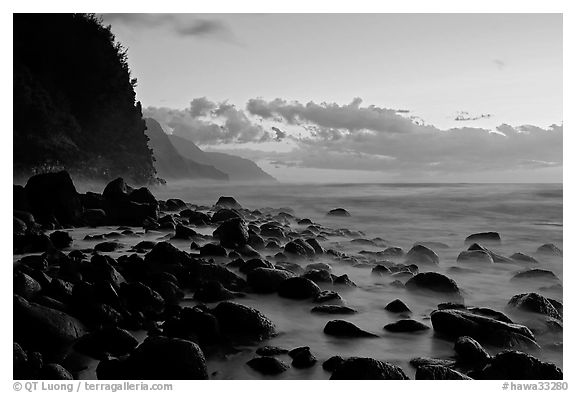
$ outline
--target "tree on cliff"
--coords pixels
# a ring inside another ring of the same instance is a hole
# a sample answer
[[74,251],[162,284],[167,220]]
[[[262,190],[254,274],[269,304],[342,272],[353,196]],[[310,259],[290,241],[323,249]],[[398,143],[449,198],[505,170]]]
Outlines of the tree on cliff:
[[14,14],[14,175],[24,175],[54,169],[65,169],[74,174],[90,178],[110,179],[121,175],[138,183],[150,182],[155,176],[152,153],[148,146],[140,103],[136,102],[134,88],[137,80],[131,78],[125,49],[117,42],[109,27],[104,26],[96,16],[84,14]]

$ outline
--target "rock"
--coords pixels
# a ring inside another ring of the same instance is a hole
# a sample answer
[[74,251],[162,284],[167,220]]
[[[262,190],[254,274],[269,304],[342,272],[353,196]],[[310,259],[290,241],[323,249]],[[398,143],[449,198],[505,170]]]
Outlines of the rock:
[[212,302],[216,302],[224,300],[229,300],[238,297],[242,294],[231,291],[223,287],[223,286],[219,281],[209,280],[201,284],[194,294],[194,299],[199,301],[208,303]]
[[142,226],[147,219],[157,220],[158,216],[158,203],[151,193],[145,188],[141,188],[136,190],[126,184],[122,178],[117,178],[106,186],[103,192],[105,210],[110,222],[119,225],[138,226]]
[[245,222],[240,217],[223,221],[213,233],[214,237],[220,240],[220,245],[227,248],[234,248],[241,247],[247,244],[249,237],[248,230]]
[[13,217],[13,235],[15,235],[24,236],[27,230],[27,226],[25,222],[17,217]]
[[315,255],[315,251],[313,247],[309,244],[301,239],[297,239],[287,243],[284,247],[284,252],[286,253],[295,255],[301,257],[312,257]]
[[520,262],[527,263],[532,263],[534,264],[539,262],[534,258],[528,255],[521,253],[514,253],[514,254],[510,256],[510,259]]
[[179,215],[184,218],[188,219],[189,224],[199,226],[209,225],[211,222],[211,217],[208,215],[199,211],[194,211],[190,209],[185,209],[180,212]]
[[341,320],[333,320],[328,322],[325,326],[324,331],[325,334],[338,337],[378,337],[377,335],[370,333],[359,328],[355,325],[347,321]]
[[293,299],[303,299],[316,298],[321,291],[317,284],[310,280],[306,278],[302,277],[293,277],[285,280],[280,283],[278,287],[278,292],[279,296],[288,298]]
[[325,251],[324,249],[319,243],[316,239],[312,238],[308,239],[306,239],[305,242],[307,243],[313,248],[316,255],[321,255],[325,253]]
[[529,279],[537,280],[560,281],[558,277],[552,272],[548,270],[538,269],[532,269],[524,271],[515,274],[511,279],[511,281],[522,280],[531,280]]
[[120,288],[120,294],[129,308],[138,311],[158,313],[163,310],[165,302],[161,295],[144,284],[139,282],[133,282],[129,283],[123,283]]
[[281,226],[280,224],[274,223],[265,223],[260,226],[260,235],[264,237],[280,239],[284,239],[286,236],[286,234],[284,230]]
[[222,331],[236,339],[246,339],[259,341],[275,335],[275,327],[271,320],[256,309],[235,303],[226,301],[221,303],[212,311],[218,320]]
[[351,308],[345,306],[337,305],[320,305],[322,306],[317,306],[312,308],[311,311],[312,313],[327,314],[353,314],[357,312],[357,311]]
[[247,274],[253,270],[257,268],[264,268],[273,269],[274,267],[272,263],[268,261],[260,259],[261,258],[254,258],[247,261],[239,268],[240,272]]
[[356,287],[357,285],[349,279],[348,275],[346,274],[342,274],[344,275],[333,277],[333,283],[336,285],[341,285],[349,287]]
[[84,325],[77,319],[63,312],[52,309],[26,300],[18,295],[14,295],[13,315],[14,337],[15,340],[29,350],[38,351],[46,355],[49,359],[60,360],[64,357],[72,343],[86,333]]
[[494,263],[503,263],[513,264],[517,263],[513,260],[504,256],[497,254],[496,253],[477,243],[473,243],[468,249],[468,251],[481,251],[486,253],[490,255]]
[[386,266],[384,265],[378,264],[371,270],[371,274],[377,276],[386,276],[391,274],[391,270]]
[[52,233],[51,233],[49,237],[53,245],[58,249],[63,249],[68,248],[72,244],[73,240],[69,233],[68,232],[60,231],[56,231]]
[[451,369],[447,367],[438,365],[429,365],[420,367],[416,370],[415,379],[418,380],[471,380],[471,378],[457,371]]
[[215,205],[215,207],[225,208],[230,209],[242,209],[242,206],[236,201],[234,197],[226,196],[220,196],[218,200]]
[[329,272],[332,270],[330,265],[329,265],[325,263],[320,262],[316,263],[313,263],[306,265],[305,270],[324,270]]
[[462,263],[474,262],[485,263],[494,263],[492,256],[488,252],[481,250],[474,250],[470,251],[464,251],[459,254],[457,258],[457,262]]
[[28,180],[25,188],[26,198],[30,207],[30,211],[38,222],[44,225],[50,223],[54,223],[54,218],[60,225],[75,225],[79,223],[82,215],[82,207],[80,197],[76,190],[71,178],[67,172],[63,171],[54,173],[46,173],[33,176]]
[[451,297],[461,300],[463,299],[460,290],[455,281],[437,272],[427,272],[423,273],[419,273],[407,281],[405,285],[408,290],[424,290]]
[[410,360],[409,364],[416,368],[427,366],[442,366],[450,368],[456,366],[456,361],[448,359],[431,358],[425,357],[418,357]]
[[206,244],[200,248],[200,255],[203,256],[218,256],[223,257],[227,255],[227,252],[225,248],[220,245],[213,243],[210,243]]
[[470,336],[479,342],[501,347],[506,347],[525,346],[533,348],[538,348],[531,331],[526,326],[499,321],[495,319],[484,316],[474,314],[468,311],[451,309],[453,310],[439,310],[431,312],[431,321],[435,331],[450,337]]
[[398,288],[405,288],[405,284],[401,281],[399,280],[395,280],[391,282],[390,285],[391,286]]
[[317,284],[324,283],[332,284],[333,280],[331,275],[329,271],[325,270],[308,270],[301,276],[309,279]]
[[188,227],[181,224],[177,224],[175,228],[175,233],[173,237],[173,239],[191,240],[192,239],[198,236],[198,233],[192,229]]
[[233,291],[243,291],[247,285],[245,280],[223,266],[211,263],[200,263],[192,268],[190,271],[190,282],[186,283],[191,287],[197,287],[204,282],[212,280],[220,283],[227,289]]
[[247,362],[247,365],[256,371],[262,374],[267,375],[277,375],[282,373],[286,371],[289,367],[288,365],[281,361],[275,358],[267,356],[262,356],[260,357],[254,358]]
[[277,291],[282,282],[290,278],[294,277],[294,274],[288,271],[277,269],[259,267],[250,271],[247,275],[247,283],[256,293],[272,293]]
[[185,292],[181,289],[179,287],[176,283],[168,280],[162,280],[154,286],[155,290],[160,294],[167,304],[175,305],[180,303],[180,301],[185,297]]
[[13,293],[19,295],[25,299],[29,300],[35,297],[42,289],[41,285],[34,279],[28,275],[22,272],[15,272],[13,278]]
[[396,313],[411,312],[411,310],[407,307],[405,303],[403,303],[400,299],[396,299],[384,306],[384,309],[390,312]]
[[508,306],[519,310],[541,314],[560,320],[563,319],[561,315],[551,302],[546,298],[536,293],[525,293],[513,296],[508,303]]
[[146,264],[159,265],[180,265],[187,264],[191,261],[191,257],[185,252],[180,250],[173,245],[167,242],[163,241],[155,244],[150,251],[146,254],[145,259]]
[[249,233],[248,245],[257,250],[261,250],[265,248],[266,244],[265,240],[262,237],[255,233]]
[[334,302],[339,303],[343,302],[343,300],[341,296],[336,292],[335,291],[325,290],[326,291],[322,291],[314,298],[314,302],[317,303]]
[[221,209],[217,211],[216,211],[211,218],[211,222],[216,223],[217,223],[233,219],[242,219],[242,216],[235,210],[225,209]]
[[427,326],[422,323],[415,320],[409,319],[405,319],[392,323],[388,324],[384,326],[384,330],[392,332],[413,332],[426,330],[431,329]]
[[555,245],[551,243],[548,243],[538,247],[537,252],[538,254],[545,255],[562,256],[563,254],[562,250],[560,249]]
[[333,380],[407,380],[408,378],[401,368],[397,366],[370,358],[365,358],[353,357],[343,361],[334,371],[330,379]]
[[484,242],[485,243],[501,243],[501,238],[498,232],[483,232],[481,233],[476,233],[469,236],[465,239],[465,244],[480,243]]
[[65,368],[59,364],[55,363],[50,363],[45,365],[41,369],[37,377],[38,379],[47,380],[72,380],[74,379],[71,373]]
[[323,362],[322,367],[325,371],[332,372],[344,362],[344,359],[340,356],[333,356]]
[[105,242],[99,243],[94,246],[94,250],[100,252],[113,252],[123,247],[120,243],[113,241],[109,241]]
[[406,255],[406,261],[409,263],[413,263],[417,265],[420,264],[430,264],[439,265],[439,258],[437,254],[432,250],[424,246],[420,245],[415,245],[410,249]]
[[138,341],[131,333],[126,330],[115,327],[99,329],[83,336],[75,343],[74,348],[79,352],[97,359],[104,359],[109,354],[116,357],[125,355],[129,353],[138,346]]
[[317,361],[316,357],[311,353],[309,347],[300,347],[289,351],[289,356],[293,358],[292,365],[293,367],[301,369],[306,368],[312,367]]
[[88,226],[93,227],[102,226],[106,224],[108,220],[106,213],[103,209],[85,209],[82,216],[82,221]]
[[349,217],[350,215],[350,213],[344,209],[342,208],[331,209],[327,214],[328,216],[345,217]]
[[486,364],[491,358],[491,357],[488,353],[477,341],[470,337],[466,336],[460,336],[456,341],[454,345],[454,349],[457,355],[460,362],[467,364],[482,365]]
[[528,354],[516,351],[503,351],[494,356],[489,365],[482,370],[480,374],[480,379],[501,380],[563,380],[563,373],[558,367],[551,363],[546,363]]
[[[163,380],[185,380],[208,379],[208,375],[205,358],[201,349],[193,342],[186,340],[175,338],[171,338],[160,336],[147,337],[142,344],[135,349],[125,362],[126,364],[115,367],[122,377],[117,379]],[[98,375],[98,379],[104,379],[102,375]]]
[[187,206],[185,202],[180,199],[179,199],[174,198],[166,200],[165,207],[165,209],[169,211],[178,211],[186,208]]
[[265,347],[261,347],[256,350],[256,354],[263,356],[274,356],[283,354],[287,354],[289,351],[285,349],[273,346],[263,346]]

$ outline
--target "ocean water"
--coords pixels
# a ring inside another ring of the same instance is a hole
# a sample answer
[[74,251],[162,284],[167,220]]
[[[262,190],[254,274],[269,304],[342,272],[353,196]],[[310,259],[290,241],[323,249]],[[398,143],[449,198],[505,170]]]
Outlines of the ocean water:
[[[153,189],[154,194],[160,199],[177,198],[199,205],[212,206],[221,195],[234,196],[243,207],[251,209],[274,208],[291,208],[294,215],[331,228],[344,228],[364,232],[367,239],[384,238],[387,246],[396,246],[408,251],[415,242],[442,242],[447,248],[432,247],[441,259],[438,267],[421,267],[420,271],[436,270],[453,278],[464,292],[465,303],[470,306],[488,307],[504,312],[516,322],[537,326],[535,315],[515,315],[506,306],[512,295],[534,291],[562,302],[562,290],[541,289],[551,284],[543,282],[510,282],[511,275],[531,267],[550,270],[563,280],[562,258],[536,256],[536,250],[541,244],[552,243],[563,249],[562,224],[562,184],[384,184],[297,185],[293,184],[255,185],[201,185],[191,181]],[[256,308],[275,322],[279,335],[256,346],[239,347],[240,352],[229,356],[208,359],[209,372],[214,379],[259,379],[266,378],[247,367],[246,362],[254,357],[255,348],[264,345],[274,345],[289,349],[307,345],[320,362],[314,367],[302,370],[291,368],[274,379],[326,379],[330,376],[319,364],[333,355],[371,357],[400,365],[411,378],[415,371],[408,363],[414,357],[450,358],[454,356],[453,342],[436,335],[432,329],[418,333],[391,333],[383,330],[384,325],[396,321],[400,317],[384,310],[385,304],[397,298],[405,302],[412,311],[411,317],[431,327],[429,315],[443,299],[417,294],[389,285],[393,278],[372,276],[370,268],[359,268],[325,258],[335,274],[347,274],[359,287],[353,288],[320,287],[338,290],[347,305],[357,310],[358,314],[325,316],[309,313],[314,303],[281,298],[276,295],[249,295],[236,301]],[[496,230],[502,237],[502,244],[489,247],[494,251],[505,256],[520,252],[537,257],[539,266],[520,264],[465,265],[470,271],[455,272],[450,268],[463,265],[456,262],[457,254],[466,249],[464,239],[471,233]],[[370,332],[378,334],[378,338],[344,339],[327,336],[322,332],[326,322],[333,319],[345,319]],[[536,337],[542,348],[533,354],[562,368],[562,333],[542,333]],[[326,248],[333,248],[354,256],[362,250],[378,251],[384,248],[352,244],[350,238],[334,237],[320,243]],[[94,245],[81,240],[86,233],[106,233],[102,228],[74,231],[75,247],[84,248]],[[327,217],[325,212],[341,206],[350,212],[351,217],[339,218]],[[155,232],[142,235],[146,239],[163,240],[167,235]],[[175,241],[176,246],[188,251],[190,242]],[[500,349],[487,346],[488,351],[494,354]],[[290,358],[284,354],[281,359],[290,364]],[[194,305],[194,300],[185,300],[183,304]],[[293,229],[305,229],[293,223]],[[136,243],[144,238],[125,241]],[[89,372],[84,378],[94,377]]]

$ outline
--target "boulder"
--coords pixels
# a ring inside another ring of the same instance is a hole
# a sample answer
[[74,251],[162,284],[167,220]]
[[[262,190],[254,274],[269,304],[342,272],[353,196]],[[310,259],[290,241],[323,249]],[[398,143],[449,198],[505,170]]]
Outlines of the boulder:
[[346,210],[342,208],[337,208],[330,210],[327,214],[327,216],[342,217],[349,217],[350,215],[350,213]]
[[247,275],[247,283],[256,293],[272,293],[277,291],[282,282],[290,278],[294,277],[294,274],[288,271],[284,270],[268,268],[259,267],[250,271]]
[[123,178],[117,178],[109,183],[105,188],[103,192],[105,211],[110,222],[119,225],[138,226],[142,226],[147,219],[157,220],[158,216],[158,203],[152,194],[146,188],[142,188],[135,190],[124,182]]
[[43,366],[40,370],[37,376],[38,379],[47,380],[72,380],[74,379],[71,373],[65,368],[61,365],[56,363],[50,363]]
[[213,233],[214,237],[220,240],[220,245],[227,248],[238,248],[247,244],[249,237],[248,231],[245,221],[239,218],[235,218],[224,221],[219,226]]
[[417,368],[415,376],[415,380],[471,380],[471,378],[457,371],[451,369],[447,367],[439,365],[425,365]]
[[509,307],[520,310],[545,315],[560,320],[562,319],[562,315],[548,299],[537,293],[526,293],[513,296],[508,303]]
[[180,199],[174,198],[172,198],[165,201],[165,209],[169,211],[178,211],[186,208],[187,206],[185,202]]
[[355,287],[357,286],[354,282],[350,280],[347,274],[344,274],[340,276],[333,276],[333,283],[336,285],[340,285],[350,287]]
[[223,257],[227,255],[227,252],[225,248],[220,245],[213,243],[208,243],[201,247],[199,251],[201,256],[216,256]]
[[323,247],[321,246],[317,240],[313,238],[310,238],[305,240],[306,244],[307,243],[313,248],[316,255],[321,255],[325,253],[325,251]]
[[520,262],[527,263],[535,264],[539,262],[534,258],[526,254],[522,253],[515,253],[509,257],[511,258],[509,259]]
[[14,294],[21,296],[25,299],[29,300],[35,297],[42,289],[41,285],[34,279],[27,274],[20,272],[15,272],[13,276],[13,290]]
[[202,212],[189,209],[185,209],[180,212],[179,215],[184,218],[188,219],[189,224],[199,226],[209,225],[211,222],[211,217],[208,215]]
[[422,323],[415,320],[409,319],[403,319],[405,320],[400,320],[393,323],[388,324],[384,326],[384,330],[392,332],[413,332],[426,330],[430,329],[428,326]]
[[460,336],[456,341],[454,345],[454,349],[457,355],[460,362],[467,364],[480,365],[480,366],[486,364],[491,358],[487,351],[477,341],[472,338],[468,336]]
[[285,363],[273,357],[267,356],[263,356],[250,359],[246,364],[250,367],[256,371],[264,375],[277,375],[282,373],[288,370],[289,366]]
[[423,273],[419,273],[408,280],[405,284],[406,288],[410,290],[420,290],[429,291],[441,295],[452,297],[458,300],[463,300],[460,290],[455,281],[442,274],[435,272],[427,272]]
[[325,291],[322,291],[315,297],[313,301],[316,303],[323,303],[327,302],[338,303],[342,303],[343,301],[342,297],[337,293],[338,292],[327,290],[323,290]]
[[399,299],[395,299],[389,303],[384,307],[384,309],[390,312],[396,313],[411,312],[411,311],[406,304]]
[[268,261],[258,258],[253,258],[247,261],[239,268],[240,272],[247,274],[253,270],[257,268],[266,268],[273,269],[274,267],[272,263]]
[[329,271],[325,270],[308,270],[301,276],[307,278],[314,282],[318,284],[321,283],[325,283],[332,284],[333,282],[332,276]]
[[200,284],[200,285],[194,294],[194,299],[199,301],[208,303],[221,301],[224,300],[229,300],[243,295],[236,292],[231,291],[223,287],[223,286],[220,282],[213,280],[209,280]]
[[231,209],[242,209],[242,206],[236,201],[234,197],[226,196],[220,196],[218,200],[215,205],[215,207]]
[[312,308],[311,311],[312,313],[325,314],[352,314],[357,313],[357,311],[351,308],[346,306],[336,305],[320,305],[322,306],[317,306]]
[[301,369],[306,368],[312,367],[317,361],[316,357],[311,353],[309,347],[299,347],[292,350],[287,354],[293,359],[292,364],[293,367]]
[[187,240],[190,240],[194,238],[198,235],[197,232],[190,228],[181,224],[177,224],[175,228],[175,233],[173,237],[173,239]]
[[408,378],[401,368],[397,366],[370,358],[365,358],[353,357],[343,361],[334,371],[331,376],[330,380],[407,380]]
[[551,243],[548,243],[541,246],[537,248],[537,253],[543,255],[562,256],[563,254],[562,250],[560,249],[555,245]]
[[344,358],[340,356],[333,356],[328,359],[322,363],[322,368],[326,371],[330,372],[331,373],[344,362]]
[[339,337],[378,337],[378,336],[369,332],[363,330],[359,328],[355,325],[350,322],[342,320],[334,320],[327,322],[324,329],[324,333],[328,335]]
[[259,355],[264,356],[274,356],[283,354],[287,354],[289,351],[280,347],[270,346],[259,347],[255,352]]
[[113,252],[123,247],[124,246],[120,243],[115,241],[105,241],[107,242],[102,242],[97,244],[94,246],[94,250],[100,252]]
[[501,238],[498,232],[483,232],[481,233],[476,233],[469,236],[465,239],[465,244],[480,243],[497,243],[497,244],[501,243]]
[[159,313],[164,309],[165,302],[161,295],[144,284],[140,282],[132,282],[128,283],[123,283],[120,288],[120,294],[123,300],[125,301],[128,308],[137,311]]
[[82,221],[88,226],[93,227],[102,226],[106,224],[108,220],[105,210],[101,209],[85,209],[82,216]]
[[217,223],[233,219],[242,219],[242,217],[239,212],[235,210],[227,209],[221,209],[217,211],[216,211],[211,218],[211,222],[216,223]]
[[439,265],[439,257],[434,251],[427,247],[418,244],[414,246],[410,249],[406,255],[406,261],[417,265],[421,264],[434,265]]
[[502,380],[563,380],[563,372],[558,367],[551,363],[545,363],[534,357],[525,353],[517,351],[503,351],[494,356],[489,364],[480,372],[479,379]]
[[511,279],[511,281],[524,280],[535,280],[552,281],[556,281],[556,282],[560,281],[558,277],[551,271],[542,269],[532,269],[524,271],[515,274]]
[[460,253],[457,258],[457,262],[462,263],[494,263],[492,256],[487,252],[483,250],[474,250],[470,251],[468,250]]
[[379,276],[386,276],[391,274],[391,270],[387,266],[380,264],[379,264],[372,268],[371,273],[372,275]]
[[310,280],[306,278],[302,277],[293,277],[285,280],[280,283],[278,287],[278,292],[279,296],[294,299],[305,299],[314,298],[318,296],[321,291],[317,284]]
[[287,243],[284,247],[284,253],[295,255],[301,257],[312,257],[315,255],[315,251],[313,247],[309,244],[301,239],[297,239]]
[[253,308],[231,302],[226,301],[219,304],[212,312],[216,317],[220,325],[221,331],[236,339],[244,340],[245,339],[259,341],[275,335],[275,327],[271,320],[259,311]]
[[163,241],[155,244],[150,251],[146,254],[145,258],[145,262],[149,264],[166,265],[180,265],[189,263],[191,261],[191,257],[185,252],[180,250],[173,245],[167,242]]
[[126,330],[115,327],[110,327],[97,330],[81,337],[74,345],[75,350],[79,352],[97,359],[104,359],[109,354],[116,357],[122,356],[128,354],[138,346],[138,341],[131,333]]

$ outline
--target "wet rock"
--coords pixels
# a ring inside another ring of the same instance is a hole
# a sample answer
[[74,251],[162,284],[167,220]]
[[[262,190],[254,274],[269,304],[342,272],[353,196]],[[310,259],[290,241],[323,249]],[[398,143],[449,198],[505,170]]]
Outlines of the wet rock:
[[173,198],[171,199],[166,200],[165,205],[165,209],[169,211],[178,211],[186,208],[187,207],[185,202],[180,199]]
[[212,243],[208,243],[200,248],[200,255],[203,256],[221,256],[223,257],[227,255],[227,252],[225,248],[220,245]]
[[154,289],[160,294],[167,304],[177,304],[184,298],[185,294],[183,290],[174,282],[167,280],[162,280],[154,285]]
[[265,248],[266,247],[266,243],[264,239],[262,237],[255,233],[249,233],[248,245],[257,250],[261,250]]
[[317,361],[316,357],[311,353],[309,347],[300,347],[292,350],[288,353],[292,359],[292,366],[300,369],[312,367]]
[[158,313],[162,311],[165,303],[164,300],[160,294],[144,284],[139,282],[132,282],[130,283],[123,283],[120,288],[120,294],[129,308],[138,311]]
[[408,263],[421,264],[428,264],[439,265],[439,257],[434,251],[427,247],[420,245],[415,245],[410,249],[406,255],[406,260]]
[[263,356],[252,359],[246,364],[256,371],[264,375],[277,375],[282,373],[288,370],[289,366],[283,362],[273,357],[266,356]]
[[309,244],[314,250],[316,255],[321,255],[325,253],[325,251],[324,249],[316,239],[312,238],[308,239],[306,239],[305,242]]
[[322,363],[322,367],[325,371],[332,372],[344,362],[344,358],[340,356],[333,356],[328,359]]
[[391,286],[398,288],[405,288],[405,284],[401,281],[399,280],[395,280],[391,282],[390,285]]
[[247,244],[249,237],[248,230],[245,222],[239,218],[235,218],[224,221],[214,232],[213,236],[220,240],[220,245],[227,248],[235,248],[244,246]]
[[201,283],[199,287],[194,294],[194,299],[199,301],[208,303],[212,302],[216,302],[224,300],[229,300],[243,295],[236,292],[231,291],[223,287],[223,286],[219,281],[210,280],[205,282]]
[[86,209],[83,213],[82,220],[87,226],[94,227],[106,225],[108,218],[106,212],[102,209]]
[[179,213],[180,217],[186,218],[189,224],[199,226],[209,225],[211,222],[211,217],[204,213],[198,211],[194,211],[190,209],[184,209]]
[[357,311],[349,307],[338,305],[320,305],[322,306],[317,306],[312,308],[311,311],[312,313],[325,314],[353,314],[357,312]]
[[511,279],[511,281],[522,280],[537,280],[556,281],[560,281],[559,279],[552,271],[540,269],[532,269],[524,271],[515,274]]
[[562,250],[560,249],[555,245],[551,243],[549,243],[541,246],[537,248],[537,253],[543,255],[562,256],[563,254]]
[[454,349],[459,359],[462,363],[478,365],[483,365],[489,361],[491,357],[485,349],[477,341],[470,337],[466,336],[462,336],[457,339],[454,345]]
[[456,310],[439,310],[431,312],[431,321],[435,331],[451,337],[470,336],[480,342],[496,346],[511,348],[517,346],[525,346],[533,348],[539,348],[534,340],[534,336],[530,330],[524,326],[500,321],[485,316],[477,315],[465,310]]
[[108,218],[112,223],[120,225],[137,226],[142,226],[145,220],[149,218],[155,221],[158,217],[158,203],[151,193],[145,188],[141,188],[136,190],[126,184],[122,178],[117,178],[106,186],[103,192],[105,210]]
[[173,245],[167,242],[159,242],[154,245],[150,251],[146,254],[145,259],[146,263],[156,265],[177,265],[186,264],[190,262],[191,258],[186,252],[180,250]]
[[334,302],[339,303],[343,302],[342,298],[337,292],[328,290],[323,290],[325,291],[322,291],[315,297],[313,301],[316,303]]
[[130,353],[138,344],[138,340],[130,333],[126,330],[115,327],[113,328],[106,328],[97,330],[83,336],[75,343],[74,348],[79,352],[97,359],[103,359],[109,354],[117,357]]
[[325,334],[338,337],[378,337],[378,336],[369,332],[363,330],[359,328],[355,325],[350,322],[342,320],[333,320],[328,322],[325,326],[324,331]]
[[397,313],[412,312],[411,311],[406,304],[399,299],[395,299],[389,303],[384,307],[384,309],[390,312]]
[[177,316],[168,317],[162,326],[162,331],[164,335],[193,341],[203,345],[212,345],[221,342],[222,337],[221,335],[219,322],[215,316],[202,306],[195,307],[184,307],[179,311]]
[[279,288],[282,282],[290,278],[294,277],[294,274],[288,271],[277,269],[259,267],[250,271],[247,275],[247,283],[256,293],[272,293],[278,291]]
[[270,223],[265,223],[267,224],[262,224],[260,227],[260,235],[264,237],[274,238],[281,239],[285,238],[286,236],[284,229],[278,224]]
[[471,380],[471,378],[459,372],[443,366],[437,365],[420,366],[416,371],[415,378],[417,380]]
[[216,223],[234,219],[242,219],[242,217],[239,212],[235,210],[227,209],[219,209],[221,210],[216,211],[211,218],[211,222]]
[[273,269],[274,265],[270,262],[259,258],[254,258],[247,261],[239,268],[240,272],[247,274],[253,270],[257,268],[264,268]]
[[456,361],[448,359],[444,359],[424,357],[418,357],[410,360],[409,364],[416,368],[419,368],[425,366],[441,366],[450,368],[456,366]]
[[503,351],[494,356],[490,364],[481,371],[479,379],[504,380],[563,380],[563,373],[558,367],[551,363],[546,363],[528,354],[516,351]]
[[65,368],[61,365],[56,363],[50,363],[43,366],[38,374],[37,378],[44,380],[72,380],[74,379],[71,373]]
[[[46,355],[51,359],[57,360],[62,359],[74,341],[86,333],[86,329],[80,321],[66,313],[33,303],[26,300],[18,295],[14,295],[13,313],[14,333],[14,339],[28,349],[41,352]],[[37,333],[42,331],[42,335]]]
[[222,331],[234,338],[241,339],[247,339],[259,341],[272,336],[275,334],[275,327],[271,320],[259,311],[253,308],[231,302],[221,302],[212,312],[218,320]]
[[200,263],[199,265],[195,266],[191,269],[190,281],[188,283],[190,287],[197,287],[204,282],[212,280],[219,282],[227,289],[233,291],[243,291],[247,286],[246,281],[225,267],[217,264],[209,263]]
[[354,357],[344,360],[334,371],[330,379],[333,380],[407,380],[408,378],[401,368],[397,366],[370,358],[363,358]]
[[520,262],[527,263],[535,264],[539,262],[534,258],[530,256],[523,253],[515,253],[509,257],[511,258],[509,259]]
[[318,284],[321,283],[325,283],[332,284],[333,280],[331,274],[326,270],[308,270],[301,276],[307,278],[314,282]]
[[302,277],[293,277],[285,280],[281,282],[278,288],[278,292],[279,296],[288,298],[293,299],[303,299],[316,298],[321,291],[317,284],[310,280],[306,278]]
[[387,266],[379,264],[380,265],[377,265],[372,269],[371,274],[377,276],[386,276],[391,274],[391,271]]
[[430,329],[428,326],[422,323],[415,320],[409,319],[403,319],[405,320],[400,320],[390,324],[384,325],[384,330],[392,332],[413,332],[426,330]]
[[314,263],[308,264],[305,268],[305,270],[325,270],[329,272],[332,270],[330,265],[326,264],[327,263],[317,262],[319,263]]
[[470,251],[464,251],[459,254],[457,258],[457,262],[462,263],[494,263],[492,256],[487,252],[483,250],[474,250]]
[[315,254],[314,248],[309,244],[301,239],[297,239],[287,243],[284,247],[284,252],[286,253],[295,255],[301,257],[313,257]]
[[550,301],[546,298],[536,293],[525,293],[513,296],[508,303],[508,306],[519,310],[541,314],[557,319],[561,320],[562,316]]
[[94,246],[94,250],[100,252],[113,252],[123,247],[120,243],[112,241],[109,241],[105,242],[99,243]]
[[442,295],[446,295],[462,301],[462,295],[455,281],[442,274],[435,272],[427,272],[425,273],[419,273],[407,281],[405,285],[408,290],[427,290]]
[[331,209],[327,214],[328,216],[345,217],[349,217],[350,215],[350,213],[346,210],[342,208]]
[[272,346],[263,346],[265,347],[261,347],[256,350],[256,354],[263,356],[274,356],[283,354],[287,354],[289,351],[286,349],[278,347]]
[[487,243],[498,243],[498,245],[501,241],[501,238],[498,232],[483,232],[481,233],[476,233],[469,236],[465,239],[465,244],[480,243],[484,242]]
[[42,289],[41,285],[34,279],[28,275],[22,272],[15,272],[13,278],[13,293],[19,295],[25,299],[29,300],[35,297]]
[[357,286],[354,282],[350,280],[347,274],[344,274],[340,276],[335,276],[333,277],[333,281],[334,285],[340,285],[350,287],[355,287]]
[[50,239],[53,245],[58,249],[64,249],[70,247],[73,241],[73,240],[69,233],[68,232],[60,231],[56,231],[50,234]]
[[236,201],[234,197],[226,196],[220,196],[218,200],[215,205],[215,207],[231,209],[242,209],[242,206]]
[[175,228],[175,234],[172,239],[190,240],[198,236],[198,233],[192,229],[188,227],[181,224],[177,224]]
[[153,241],[142,241],[138,243],[134,246],[135,251],[136,250],[141,251],[151,250],[157,243]]

